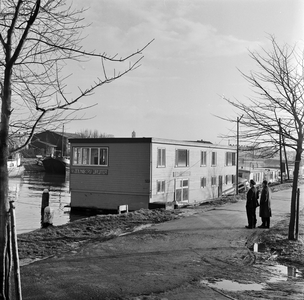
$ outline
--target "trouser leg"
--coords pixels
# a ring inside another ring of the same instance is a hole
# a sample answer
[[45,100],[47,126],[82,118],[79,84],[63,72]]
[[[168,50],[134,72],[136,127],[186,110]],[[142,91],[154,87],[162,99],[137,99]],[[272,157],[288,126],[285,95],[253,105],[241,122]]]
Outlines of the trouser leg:
[[250,211],[247,207],[246,209],[247,218],[249,228],[250,226],[250,217],[251,219],[250,215]]
[[264,225],[268,228],[270,228],[270,217],[264,219],[266,219],[266,223],[265,221],[266,224]]
[[254,228],[255,226],[255,210],[251,208],[248,208],[247,211],[248,226],[251,228]]
[[257,221],[256,214],[256,209],[254,209],[253,212],[253,228],[257,227],[256,226]]

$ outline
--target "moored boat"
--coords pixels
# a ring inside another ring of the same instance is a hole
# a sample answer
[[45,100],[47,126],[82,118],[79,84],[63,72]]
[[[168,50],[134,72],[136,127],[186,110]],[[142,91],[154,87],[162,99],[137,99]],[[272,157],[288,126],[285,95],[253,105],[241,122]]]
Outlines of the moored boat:
[[46,157],[46,158],[42,160],[42,162],[46,172],[48,173],[59,174],[66,174],[66,169],[69,168],[69,163],[70,163],[69,159],[68,159],[64,157],[53,157],[49,156],[51,157]]
[[19,153],[13,154],[15,155],[10,156],[7,162],[8,174],[9,177],[21,177],[23,174],[25,170],[24,166],[21,165],[21,156]]

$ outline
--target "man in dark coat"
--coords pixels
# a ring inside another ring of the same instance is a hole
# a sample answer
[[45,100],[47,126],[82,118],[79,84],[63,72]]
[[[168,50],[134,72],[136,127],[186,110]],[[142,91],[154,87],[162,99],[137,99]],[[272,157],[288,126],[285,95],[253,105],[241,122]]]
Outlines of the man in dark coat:
[[246,228],[251,229],[256,227],[256,221],[257,223],[256,216],[256,207],[258,206],[257,195],[257,191],[255,187],[255,182],[252,180],[250,180],[250,188],[247,193],[246,210],[248,222],[248,226],[245,226]]
[[266,180],[264,180],[263,183],[263,188],[261,193],[260,206],[259,216],[261,217],[262,223],[258,228],[268,228],[270,227],[271,207],[271,193],[270,189]]

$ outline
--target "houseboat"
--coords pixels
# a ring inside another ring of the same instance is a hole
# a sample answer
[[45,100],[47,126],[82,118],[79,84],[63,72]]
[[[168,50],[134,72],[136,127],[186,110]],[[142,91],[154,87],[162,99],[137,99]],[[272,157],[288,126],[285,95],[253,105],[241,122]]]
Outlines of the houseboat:
[[100,138],[70,139],[71,149],[70,181],[71,201],[71,209],[91,208],[96,209],[116,209],[121,205],[128,205],[129,210],[136,210],[142,208],[149,208],[158,203],[176,203],[180,205],[195,203],[218,197],[227,189],[231,189],[235,183],[236,165],[236,147],[215,145],[209,142],[197,141],[182,141],[153,138],[132,138]]

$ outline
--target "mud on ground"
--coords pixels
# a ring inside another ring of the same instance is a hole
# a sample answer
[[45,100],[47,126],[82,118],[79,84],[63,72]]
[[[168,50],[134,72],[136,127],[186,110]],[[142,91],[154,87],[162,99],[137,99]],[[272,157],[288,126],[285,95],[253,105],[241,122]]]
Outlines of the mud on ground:
[[178,218],[182,218],[192,214],[199,210],[208,210],[224,204],[228,202],[234,202],[245,197],[241,195],[237,198],[233,196],[202,203],[194,206],[175,209],[174,210],[156,209],[150,210],[146,209],[142,209],[125,214],[115,215],[99,215],[78,220],[72,222],[61,226],[50,226],[46,228],[42,228],[31,232],[18,235],[18,243],[19,257],[21,261],[21,265],[33,260],[42,259],[65,252],[74,250],[91,241],[105,241],[127,232],[131,232],[150,225],[169,221]]
[[[231,203],[245,199],[245,195],[241,194],[237,196],[229,196],[211,200],[192,206],[185,207],[172,210],[158,209],[151,210],[143,209],[126,214],[114,215],[99,215],[92,217],[82,219],[60,226],[51,226],[26,233],[18,235],[18,241],[19,257],[21,261],[21,265],[26,262],[38,259],[42,259],[65,252],[74,250],[91,241],[105,241],[124,233],[133,231],[152,224],[166,222],[178,218],[182,218],[192,214],[199,210],[203,211],[211,210],[215,207],[231,202]],[[289,264],[304,266],[304,238],[301,234],[296,242],[288,240],[289,217],[277,224],[269,230],[263,232],[258,239],[253,239],[247,246],[251,248],[253,243],[261,243],[266,247],[264,252],[268,252],[273,258],[275,256],[278,262]],[[292,184],[279,185],[271,188],[274,192],[280,189],[290,188]],[[304,212],[302,211],[300,215],[300,221],[299,228],[304,228]]]

